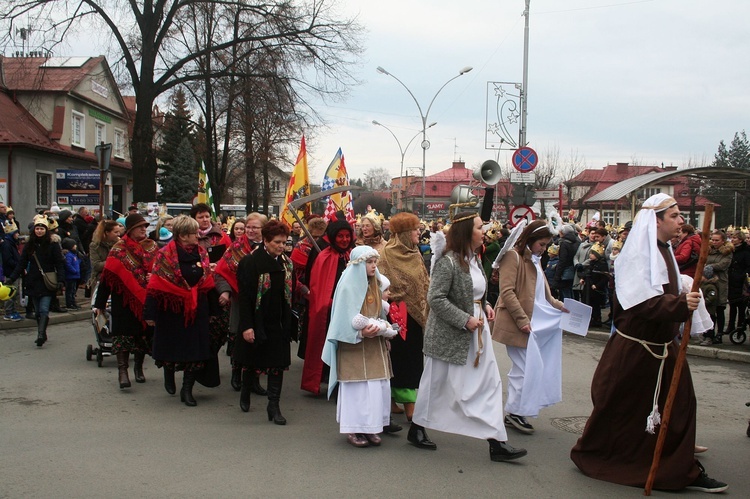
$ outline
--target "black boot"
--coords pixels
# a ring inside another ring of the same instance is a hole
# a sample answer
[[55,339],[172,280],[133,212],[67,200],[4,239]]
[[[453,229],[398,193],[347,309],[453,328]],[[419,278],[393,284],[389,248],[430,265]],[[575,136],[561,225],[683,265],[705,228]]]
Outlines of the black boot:
[[242,367],[232,367],[231,384],[232,388],[236,391],[240,391],[242,383]]
[[425,428],[413,422],[412,422],[407,436],[407,440],[414,445],[420,448],[431,450],[436,450],[437,448],[436,444],[430,440],[426,433]]
[[267,392],[269,401],[267,406],[268,420],[273,422],[278,425],[285,425],[287,421],[280,412],[279,403],[283,381],[283,372],[268,375],[268,388]]
[[[262,387],[259,382],[259,374],[252,369],[248,369],[251,373],[250,387],[252,392],[258,395],[264,396],[268,394],[267,390]],[[269,382],[270,384],[270,379]]]
[[116,355],[117,360],[118,372],[118,377],[120,389],[128,388],[131,387],[131,383],[129,379],[128,373],[129,361],[129,351],[118,351]]
[[146,380],[143,371],[143,364],[145,357],[145,352],[138,352],[138,351],[134,353],[134,371],[135,381],[138,383],[145,383]]
[[[250,405],[251,389],[251,381],[252,373],[248,370],[243,371],[240,367],[236,370],[241,373],[240,403],[239,402],[240,407],[243,412],[249,412]],[[234,377],[234,371],[233,374]]]
[[38,324],[38,335],[36,341],[36,346],[41,347],[47,340],[47,334],[46,330],[49,322],[49,315],[44,315],[37,318]]
[[526,455],[528,450],[521,448],[514,448],[506,442],[501,442],[495,439],[488,439],[490,456],[492,461],[497,462],[507,461],[517,459]]
[[180,395],[181,402],[183,402],[188,406],[197,406],[197,403],[193,396],[192,391],[193,387],[195,383],[195,373],[191,371],[184,371],[183,376],[183,383]]
[[171,395],[175,395],[176,391],[175,375],[174,370],[170,369],[165,366],[163,369],[164,371],[164,384],[165,390]]

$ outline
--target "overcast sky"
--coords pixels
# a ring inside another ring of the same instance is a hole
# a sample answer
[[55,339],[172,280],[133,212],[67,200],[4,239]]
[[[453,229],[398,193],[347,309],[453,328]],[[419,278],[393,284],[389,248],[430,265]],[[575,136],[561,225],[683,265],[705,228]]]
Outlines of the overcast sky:
[[[746,129],[750,112],[750,65],[746,64],[750,53],[750,0],[531,0],[527,141],[540,155],[557,148],[563,161],[575,150],[591,169],[618,162],[676,165],[711,161],[721,139],[728,144],[736,132]],[[350,177],[362,177],[369,168],[386,167],[395,177],[400,171],[400,153],[395,139],[383,128],[372,125],[373,119],[391,128],[404,146],[422,127],[416,103],[396,80],[375,70],[380,65],[407,84],[425,110],[438,89],[467,65],[474,69],[449,84],[438,96],[427,119],[439,123],[428,131],[427,175],[449,168],[454,159],[462,159],[472,168],[497,154],[485,148],[487,85],[489,81],[522,82],[525,0],[340,0],[339,8],[345,15],[356,16],[367,31],[363,35],[366,51],[356,73],[362,82],[345,102],[327,103],[318,110],[331,126],[312,135],[308,143],[311,180],[318,183],[338,148],[342,147]],[[406,153],[405,167],[421,169],[422,156],[418,138]],[[511,152],[500,152],[500,164],[508,163]]]

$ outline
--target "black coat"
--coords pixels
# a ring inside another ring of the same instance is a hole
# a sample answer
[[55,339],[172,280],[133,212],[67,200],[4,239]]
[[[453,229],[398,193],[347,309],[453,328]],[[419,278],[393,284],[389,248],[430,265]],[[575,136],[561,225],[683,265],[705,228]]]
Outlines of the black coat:
[[[240,313],[238,333],[233,352],[234,362],[240,365],[258,368],[287,368],[291,363],[290,345],[291,331],[291,307],[285,296],[285,269],[278,259],[271,257],[261,246],[253,253],[244,257],[240,262],[237,273],[239,291],[238,302]],[[256,308],[259,276],[267,273],[270,278],[270,288],[262,295],[260,306]],[[242,336],[242,332],[251,328],[255,331],[255,343],[246,342]],[[288,258],[282,254],[281,259]]]
[[[155,320],[152,357],[157,361],[188,362],[208,361],[216,355],[211,352],[209,329],[209,317],[211,313],[208,293],[199,293],[195,320],[186,327],[184,314],[180,312],[174,312],[160,307],[154,296],[149,293],[146,298],[146,304],[144,310],[144,320]],[[200,261],[199,253],[188,253],[177,245],[180,270],[183,276],[190,286],[196,286],[205,270],[197,266]]]
[[112,296],[111,307],[111,334],[119,336],[127,336],[140,337],[145,335],[150,336],[152,333],[152,328],[145,325],[130,309],[125,306],[122,296],[119,294],[112,294],[112,291],[107,282],[102,281],[97,288],[94,307],[102,310],[106,309],[108,297]]
[[[59,244],[47,240],[41,244],[37,241],[27,243],[13,272],[9,277],[12,282],[24,275],[28,267],[24,281],[24,292],[31,297],[55,296],[57,292],[48,290],[44,283],[40,270],[33,256],[36,255],[44,272],[56,271],[58,283],[65,283],[65,261]],[[31,254],[33,247],[33,255]]]
[[747,274],[750,270],[750,247],[746,242],[742,242],[740,245],[736,246],[733,254],[732,261],[727,271],[728,281],[728,300],[733,301],[742,298],[742,293]]
[[572,281],[573,276],[569,279],[563,279],[563,275],[565,270],[574,266],[574,258],[579,246],[581,242],[575,230],[564,235],[559,239],[559,259],[554,278],[555,285],[559,284],[562,281]]

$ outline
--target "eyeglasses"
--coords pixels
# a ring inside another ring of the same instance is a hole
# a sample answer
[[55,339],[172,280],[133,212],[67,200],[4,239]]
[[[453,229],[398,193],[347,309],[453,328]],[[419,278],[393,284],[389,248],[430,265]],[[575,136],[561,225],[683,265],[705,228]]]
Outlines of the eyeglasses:
[[259,226],[246,226],[246,230],[253,230],[255,231],[260,230],[263,228]]

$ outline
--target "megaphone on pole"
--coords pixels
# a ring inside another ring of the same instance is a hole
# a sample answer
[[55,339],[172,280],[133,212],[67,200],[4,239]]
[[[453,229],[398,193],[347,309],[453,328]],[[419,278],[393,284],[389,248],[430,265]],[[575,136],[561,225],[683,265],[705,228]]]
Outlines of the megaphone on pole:
[[487,160],[479,167],[474,170],[473,174],[473,178],[488,185],[495,185],[501,180],[501,169],[498,163],[493,160]]

